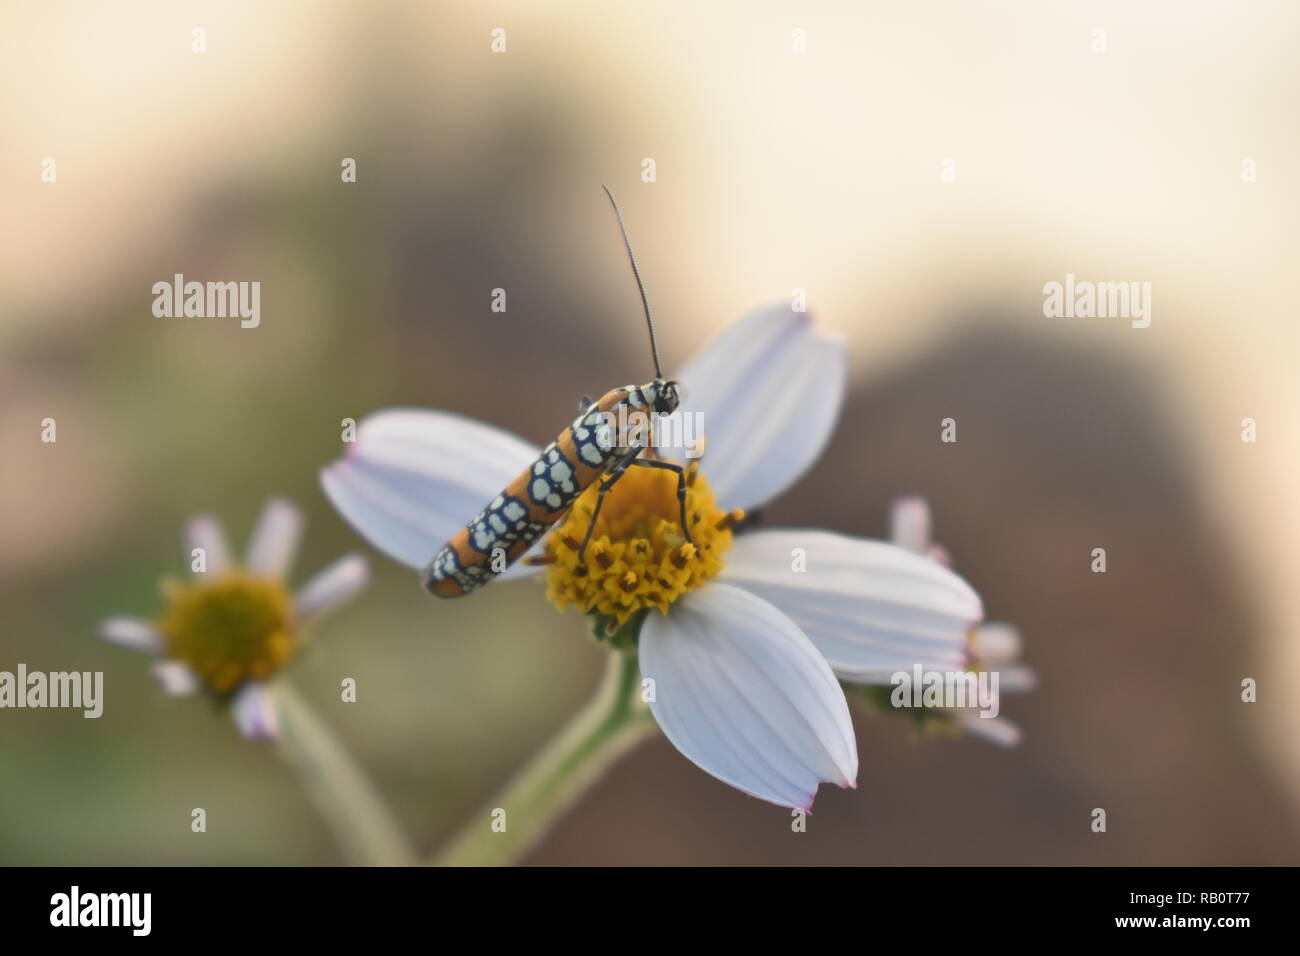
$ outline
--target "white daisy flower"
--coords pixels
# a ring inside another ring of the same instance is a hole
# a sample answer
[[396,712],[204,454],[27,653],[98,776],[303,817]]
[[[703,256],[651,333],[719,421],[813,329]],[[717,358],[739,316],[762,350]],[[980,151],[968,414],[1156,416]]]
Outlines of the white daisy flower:
[[[654,681],[650,710],[671,743],[700,768],[744,792],[779,805],[808,808],[821,782],[855,787],[859,759],[846,700],[837,677],[863,680],[921,663],[959,667],[966,659],[966,631],[983,615],[979,598],[965,582],[943,566],[901,547],[817,530],[763,530],[736,535],[733,529],[744,513],[776,498],[811,466],[825,446],[843,402],[847,364],[844,344],[814,328],[808,315],[780,307],[757,311],[728,329],[674,377],[683,387],[682,413],[699,413],[708,441],[708,473],[694,462],[686,499],[691,541],[682,535],[674,474],[660,469],[630,468],[606,497],[583,562],[576,556],[596,499],[594,486],[578,500],[541,545],[540,564],[516,563],[503,578],[546,573],[549,598],[561,608],[574,603],[619,640],[636,645],[642,677]],[[446,412],[399,409],[378,412],[364,419],[345,456],[322,470],[322,487],[343,516],[378,549],[418,571],[474,515],[537,456],[539,447],[492,426]]]
[[[986,622],[973,627],[969,633],[966,669],[996,671],[998,675],[998,697],[1004,692],[1019,693],[1031,691],[1036,686],[1036,675],[1032,669],[1020,663],[1022,640],[1018,629],[1008,623]],[[951,563],[946,549],[932,541],[932,525],[929,505],[924,499],[915,496],[898,499],[893,505],[890,517],[891,537],[895,544],[931,559],[946,567]],[[1019,726],[1001,716],[982,717],[976,708],[952,709],[948,714],[962,731],[1003,746],[1016,746],[1022,738]],[[1000,710],[1000,700],[995,700],[995,709]]]
[[[159,657],[151,669],[169,696],[188,696],[203,690],[230,704],[235,723],[246,738],[272,738],[278,735],[278,721],[266,683],[290,660],[300,646],[303,628],[326,611],[358,593],[369,580],[366,560],[356,553],[342,557],[311,578],[295,596],[284,581],[298,544],[303,523],[297,506],[279,499],[267,503],[256,526],[243,567],[232,564],[223,531],[216,519],[200,515],[187,523],[184,536],[187,557],[195,570],[187,581],[165,580],[161,587],[167,606],[155,622],[123,615],[106,619],[101,626],[101,636],[115,643]],[[202,549],[202,562],[196,565],[194,549]]]

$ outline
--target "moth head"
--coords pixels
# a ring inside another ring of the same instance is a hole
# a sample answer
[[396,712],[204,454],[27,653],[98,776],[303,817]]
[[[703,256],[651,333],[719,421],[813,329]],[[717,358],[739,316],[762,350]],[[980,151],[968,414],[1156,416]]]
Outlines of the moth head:
[[653,410],[659,414],[671,414],[678,408],[680,401],[677,382],[657,379],[650,387],[653,396],[652,405]]

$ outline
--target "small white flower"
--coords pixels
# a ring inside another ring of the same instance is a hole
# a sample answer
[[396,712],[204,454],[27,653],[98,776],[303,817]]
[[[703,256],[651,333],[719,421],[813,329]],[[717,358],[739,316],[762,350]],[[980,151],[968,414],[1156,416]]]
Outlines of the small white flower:
[[[673,745],[705,771],[742,791],[779,805],[808,808],[821,782],[854,787],[858,768],[856,742],[840,678],[868,680],[914,664],[963,666],[967,631],[983,615],[979,598],[965,582],[943,566],[895,545],[815,530],[762,530],[733,537],[731,529],[744,512],[776,498],[812,465],[826,444],[842,405],[847,365],[844,344],[815,329],[808,315],[781,307],[759,310],[732,326],[674,377],[683,387],[682,412],[699,414],[708,439],[708,479],[696,469],[687,497],[692,542],[682,539],[672,474],[654,469],[631,468],[607,496],[585,562],[578,568],[577,545],[592,509],[584,495],[546,540],[549,596],[559,605],[573,603],[615,625],[642,619],[637,646],[642,677],[655,681],[651,712]],[[423,568],[442,545],[537,456],[538,447],[501,430],[444,411],[385,410],[365,418],[345,456],[322,470],[322,487],[343,516],[377,548],[414,569]],[[502,577],[522,577],[542,570],[519,562]]]
[[294,597],[283,582],[297,547],[302,525],[300,510],[285,500],[272,500],[266,505],[253,534],[244,567],[233,566],[221,525],[211,517],[199,516],[186,523],[185,536],[186,560],[193,560],[194,549],[203,549],[203,570],[191,574],[187,582],[164,581],[167,607],[156,623],[133,617],[112,617],[101,623],[101,634],[106,640],[160,657],[150,668],[167,694],[188,697],[204,689],[229,702],[236,725],[246,738],[272,738],[278,734],[278,721],[266,683],[289,661],[300,644],[302,628],[331,608],[352,597],[368,583],[366,559],[356,554],[344,556],[311,578]]
[[[970,630],[967,664],[998,674],[998,695],[1004,692],[1021,693],[1033,690],[1036,684],[1036,676],[1033,670],[1019,662],[1023,643],[1019,631],[1012,625],[1000,622],[983,622]],[[932,541],[930,509],[926,500],[913,496],[896,500],[891,511],[891,536],[895,543],[917,554],[924,555],[946,567],[951,563],[946,549]],[[961,729],[970,734],[1003,746],[1016,746],[1022,738],[1018,725],[1001,716],[981,717],[977,709],[965,708],[951,711],[951,715]],[[994,708],[1000,710],[1000,701],[995,701]]]

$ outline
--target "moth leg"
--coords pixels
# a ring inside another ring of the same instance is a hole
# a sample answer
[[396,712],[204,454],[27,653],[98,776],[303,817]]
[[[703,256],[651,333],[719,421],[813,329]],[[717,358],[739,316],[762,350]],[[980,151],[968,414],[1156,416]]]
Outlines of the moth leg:
[[654,436],[653,423],[653,412],[647,418],[645,434],[645,459],[648,461],[653,461],[658,459]]
[[682,465],[669,461],[657,459],[635,459],[629,464],[638,466],[668,470],[676,473],[677,485],[676,491],[679,504],[680,522],[686,541],[692,542],[690,531],[686,516],[686,470]]
[[585,564],[585,551],[591,537],[606,495],[613,486],[622,476],[626,470],[635,460],[635,456],[641,449],[633,449],[632,454],[618,461],[598,487],[597,501],[582,542],[578,551],[578,561],[580,565]]
[[[556,563],[557,559],[553,553],[545,553],[523,558],[523,563],[527,566],[541,566]],[[564,521],[571,511],[567,508],[557,516],[556,521],[557,524]]]

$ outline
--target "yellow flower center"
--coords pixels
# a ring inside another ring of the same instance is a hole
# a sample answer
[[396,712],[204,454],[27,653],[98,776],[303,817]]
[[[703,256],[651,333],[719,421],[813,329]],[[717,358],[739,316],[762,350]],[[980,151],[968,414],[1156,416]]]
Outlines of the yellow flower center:
[[210,579],[203,575],[185,583],[166,581],[162,589],[169,603],[157,626],[166,640],[166,657],[184,662],[218,694],[228,694],[248,679],[264,679],[281,667],[292,655],[296,641],[292,599],[280,580],[256,576],[240,569]]
[[694,464],[687,473],[686,520],[690,529],[689,542],[681,529],[676,475],[672,470],[630,467],[606,495],[582,561],[577,556],[592,519],[599,489],[594,485],[585,491],[546,541],[547,556],[541,560],[550,563],[547,596],[561,611],[572,603],[585,613],[596,612],[620,627],[637,612],[652,607],[666,613],[673,601],[717,576],[723,567],[722,557],[732,542],[732,526],[744,515],[740,509],[727,514],[719,510],[706,480]]

